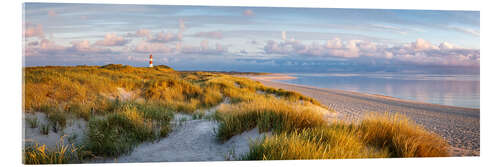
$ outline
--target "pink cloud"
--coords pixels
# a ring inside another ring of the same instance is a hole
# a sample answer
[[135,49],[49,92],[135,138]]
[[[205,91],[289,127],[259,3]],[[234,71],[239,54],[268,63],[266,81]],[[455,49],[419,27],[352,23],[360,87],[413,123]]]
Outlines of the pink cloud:
[[135,46],[134,50],[135,52],[146,53],[171,53],[175,50],[171,48],[164,44],[158,43],[149,43],[142,41]]
[[337,57],[346,58],[371,57],[375,59],[382,59],[419,64],[447,65],[462,66],[470,66],[479,65],[480,55],[479,50],[459,48],[447,42],[440,43],[439,47],[423,39],[418,39],[414,42],[396,46],[389,47],[384,45],[380,45],[372,42],[359,40],[353,40],[343,41],[338,38],[333,38],[332,40],[328,40],[323,44],[319,44],[315,42],[311,44],[304,44],[299,41],[293,40],[287,40],[283,42],[276,42],[272,40],[268,41],[264,47],[264,51],[270,54],[274,54],[312,56]]
[[135,35],[139,37],[150,37],[151,35],[151,31],[148,29],[140,29],[136,31]]
[[38,37],[43,38],[44,36],[43,28],[41,24],[32,25],[28,23],[25,26],[24,36],[27,38],[32,37]]
[[181,41],[182,37],[182,33],[174,34],[170,32],[164,33],[165,32],[160,32],[156,34],[155,35],[155,36],[150,39],[149,42],[165,43],[175,41]]
[[48,13],[49,16],[55,16],[58,14],[53,10],[49,10]]
[[61,51],[66,49],[67,48],[61,45],[59,45],[55,43],[54,42],[47,39],[43,39],[39,42],[39,46],[40,50],[45,51]]
[[102,48],[94,47],[93,44],[92,46],[88,40],[83,40],[79,41],[72,41],[71,43],[72,45],[69,49],[68,47],[68,51],[75,51],[78,53],[86,53],[84,54],[93,53],[100,53],[109,52],[112,50]]
[[178,22],[179,26],[178,24],[179,28],[179,31],[184,31],[185,29],[185,24],[183,19],[179,19]]
[[253,11],[249,9],[248,9],[244,11],[243,14],[245,16],[254,16],[255,15]]
[[447,42],[444,42],[440,44],[439,47],[441,49],[452,49],[455,47],[453,45]]
[[420,50],[437,49],[438,47],[434,45],[433,46],[430,42],[423,40],[425,39],[418,38],[415,42],[411,43],[411,45],[412,49],[419,50]]
[[210,38],[215,39],[222,39],[223,37],[222,33],[218,31],[211,31],[207,32],[199,32],[194,35],[196,37]]
[[121,36],[118,36],[114,33],[109,33],[107,34],[106,34],[103,40],[96,41],[95,44],[95,45],[104,46],[122,46],[128,43],[129,41],[123,38],[125,37]]
[[110,49],[100,48],[90,44],[89,40],[76,41],[72,41],[70,46],[65,46],[58,44],[53,41],[46,39],[41,39],[39,42],[35,41],[29,43],[26,47],[26,56],[39,56],[43,55],[48,56],[46,55],[57,56],[64,56],[81,55],[98,54],[109,53],[113,52]]

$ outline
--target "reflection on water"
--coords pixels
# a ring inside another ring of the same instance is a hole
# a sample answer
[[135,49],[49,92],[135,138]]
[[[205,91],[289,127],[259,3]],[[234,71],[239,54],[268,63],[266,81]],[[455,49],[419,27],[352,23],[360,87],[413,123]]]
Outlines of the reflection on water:
[[283,81],[290,83],[314,86],[316,87],[338,89],[365,93],[385,95],[404,99],[438,104],[476,108],[480,108],[480,84],[479,75],[444,75],[410,74],[286,74],[297,77],[297,79]]

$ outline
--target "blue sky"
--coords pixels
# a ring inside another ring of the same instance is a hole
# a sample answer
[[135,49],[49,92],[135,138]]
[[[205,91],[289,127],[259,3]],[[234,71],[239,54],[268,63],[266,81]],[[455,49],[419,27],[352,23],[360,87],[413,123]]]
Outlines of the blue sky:
[[54,65],[102,65],[112,63],[127,64],[137,66],[147,66],[148,54],[153,54],[155,63],[168,65],[180,70],[212,70],[274,72],[416,72],[439,73],[479,73],[480,51],[480,15],[478,11],[387,10],[363,9],[297,8],[229,7],[143,5],[26,3],[24,7],[24,34],[25,66]]

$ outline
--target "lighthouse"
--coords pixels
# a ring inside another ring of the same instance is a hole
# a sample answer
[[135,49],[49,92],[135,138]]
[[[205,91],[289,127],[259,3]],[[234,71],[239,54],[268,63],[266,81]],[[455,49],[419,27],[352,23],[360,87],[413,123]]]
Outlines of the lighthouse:
[[150,58],[149,63],[149,67],[153,67],[153,58],[151,53],[149,57]]

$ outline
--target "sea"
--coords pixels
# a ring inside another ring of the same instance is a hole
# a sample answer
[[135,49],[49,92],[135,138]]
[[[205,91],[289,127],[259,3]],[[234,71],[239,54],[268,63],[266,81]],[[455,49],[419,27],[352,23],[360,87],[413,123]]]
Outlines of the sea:
[[480,75],[453,75],[431,74],[405,74],[383,73],[364,74],[356,73],[344,73],[300,74],[294,73],[285,75],[296,77],[296,79],[284,80],[278,82],[283,82],[317,87],[343,90],[371,94],[375,94],[389,96],[407,100],[445,105],[472,108],[480,108]]

